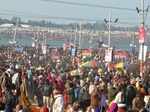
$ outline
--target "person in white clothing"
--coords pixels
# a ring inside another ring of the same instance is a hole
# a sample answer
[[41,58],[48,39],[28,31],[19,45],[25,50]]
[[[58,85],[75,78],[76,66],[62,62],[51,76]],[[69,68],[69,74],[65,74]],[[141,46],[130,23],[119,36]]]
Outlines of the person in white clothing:
[[63,87],[60,85],[64,85],[60,82],[59,84],[57,80],[54,84],[54,88],[53,93],[54,97],[52,107],[52,112],[64,112],[64,98],[62,92],[63,94],[63,91],[61,87]]
[[57,91],[54,91],[54,101],[52,109],[53,107],[52,111],[53,110],[52,112],[64,112],[64,99],[62,94]]
[[12,83],[15,84],[16,84],[19,74],[17,73],[15,73],[12,77]]
[[95,87],[94,82],[90,81],[92,82],[90,82],[89,91],[90,96],[93,91]]

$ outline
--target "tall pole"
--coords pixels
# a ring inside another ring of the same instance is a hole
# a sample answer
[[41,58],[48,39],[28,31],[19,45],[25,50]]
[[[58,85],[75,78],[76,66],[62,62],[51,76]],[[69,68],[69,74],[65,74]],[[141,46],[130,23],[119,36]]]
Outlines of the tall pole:
[[142,17],[141,22],[141,26],[143,26],[144,28],[145,23],[144,19],[145,20],[144,16],[145,14],[144,4],[144,0],[141,0],[141,8],[142,10],[141,19]]
[[93,33],[94,32],[90,33],[89,37],[90,35],[89,44],[90,49],[92,49],[92,45],[93,37]]
[[79,49],[81,49],[81,45],[82,33],[82,24],[80,22],[80,29],[79,42]]
[[108,46],[111,47],[111,11],[109,14],[109,22],[108,27],[109,31],[108,42]]
[[145,5],[144,0],[141,0],[141,4],[139,5],[141,5],[140,10],[137,6],[136,9],[138,13],[139,15],[140,13],[140,22],[141,22],[139,30],[139,43],[140,47],[139,50],[139,54],[140,68],[140,76],[143,77],[143,66],[144,68],[143,64],[144,66],[145,56],[144,58],[145,50],[144,52],[145,48],[144,50],[145,45],[144,47],[145,43],[145,18],[147,15],[149,9],[149,5],[145,11],[145,8],[144,3]]
[[75,37],[74,44],[77,48],[77,34],[78,28],[77,30],[78,24],[76,24],[75,27]]
[[17,28],[17,24],[19,23],[16,23],[15,30],[13,38],[13,43],[16,44],[16,40]]
[[[143,62],[144,62],[144,49],[143,48],[144,48],[144,42],[141,42],[140,45],[141,46],[140,76],[143,77]],[[141,18],[141,25],[140,26],[142,28],[142,27],[145,28],[145,21],[144,20],[146,19],[144,17],[145,16],[145,9],[144,9],[144,0],[141,0],[141,15],[140,15],[140,18]],[[145,38],[145,37],[142,37]],[[145,35],[144,36],[145,36]],[[140,52],[139,53],[140,53]]]
[[108,47],[111,47],[111,24],[113,23],[117,23],[119,19],[117,17],[113,22],[111,19],[111,10],[109,13],[109,17],[108,21],[105,17],[104,22],[106,23],[108,31]]

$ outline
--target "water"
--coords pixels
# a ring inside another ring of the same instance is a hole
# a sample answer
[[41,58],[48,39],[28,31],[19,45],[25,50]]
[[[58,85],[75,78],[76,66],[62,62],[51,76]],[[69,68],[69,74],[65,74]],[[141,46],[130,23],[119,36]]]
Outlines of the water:
[[[131,49],[130,44],[132,39],[130,38],[124,37],[120,37],[122,38],[118,37],[115,36],[111,38],[111,46],[113,46],[117,49],[127,50],[130,51]],[[90,37],[85,37],[80,40],[81,41],[80,46],[81,44],[81,48],[97,48],[98,46],[98,40],[101,38],[97,37],[90,40]],[[47,39],[47,44],[51,47],[62,47],[64,43],[69,40],[70,41],[70,42],[72,41],[73,43],[74,39],[75,38],[68,39],[70,38],[65,38],[67,39]],[[21,45],[26,46],[32,46],[32,41],[33,43],[32,37],[27,36],[23,35],[17,35],[16,38],[17,42]],[[9,41],[13,39],[13,37],[9,35],[5,34],[0,34],[0,46],[5,46],[9,45]],[[108,38],[106,37],[102,37],[101,39],[106,45],[108,42]],[[135,39],[136,47],[137,45],[136,49],[137,51],[139,47],[138,45],[138,41],[139,40]],[[77,40],[77,43],[79,43],[79,37]],[[150,51],[150,47],[148,47],[149,52]],[[150,45],[150,44],[146,44],[149,45]]]
[[[25,36],[22,35],[20,38],[20,36],[16,36],[16,41],[17,41],[19,45],[26,46],[32,46],[33,39],[31,38],[33,37]],[[5,46],[9,45],[9,41],[13,39],[13,37],[3,34],[1,34],[0,37],[0,46]],[[54,40],[48,39],[47,42],[48,45],[52,47],[62,47],[65,41],[61,39],[59,40]]]

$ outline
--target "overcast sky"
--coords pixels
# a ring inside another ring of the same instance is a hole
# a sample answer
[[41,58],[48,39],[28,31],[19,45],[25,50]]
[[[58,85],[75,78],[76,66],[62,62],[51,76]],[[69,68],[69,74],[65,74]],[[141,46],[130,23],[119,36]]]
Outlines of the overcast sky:
[[[96,19],[101,21],[102,20],[105,18],[107,18],[110,11],[110,9],[97,8],[93,7],[75,6],[68,5],[55,3],[51,2],[47,2],[40,0],[0,0],[0,16],[3,17],[9,17],[9,18],[16,14],[21,16],[22,18],[27,19],[40,19],[40,15],[50,16],[67,17],[79,18]],[[118,7],[129,8],[135,9],[136,6],[140,7],[140,0],[62,0],[64,1],[75,2],[93,4],[97,4],[101,5]],[[123,22],[128,22],[137,23],[138,21],[138,17],[137,13],[133,11],[119,10],[111,10],[112,15],[112,19],[117,18],[118,18]],[[28,17],[32,15],[39,15],[39,18]],[[150,0],[145,0],[145,4],[146,6],[148,5]],[[9,14],[7,16],[3,14],[1,13],[7,13]],[[58,20],[56,21],[60,22],[63,20]],[[10,13],[13,15],[9,15]]]

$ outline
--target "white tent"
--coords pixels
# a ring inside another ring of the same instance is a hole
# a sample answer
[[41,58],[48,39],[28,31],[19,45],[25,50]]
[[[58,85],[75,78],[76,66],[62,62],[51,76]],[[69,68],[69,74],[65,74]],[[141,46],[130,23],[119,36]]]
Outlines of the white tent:
[[11,24],[5,23],[7,24],[1,24],[0,27],[4,27],[8,28],[13,26],[15,25]]

